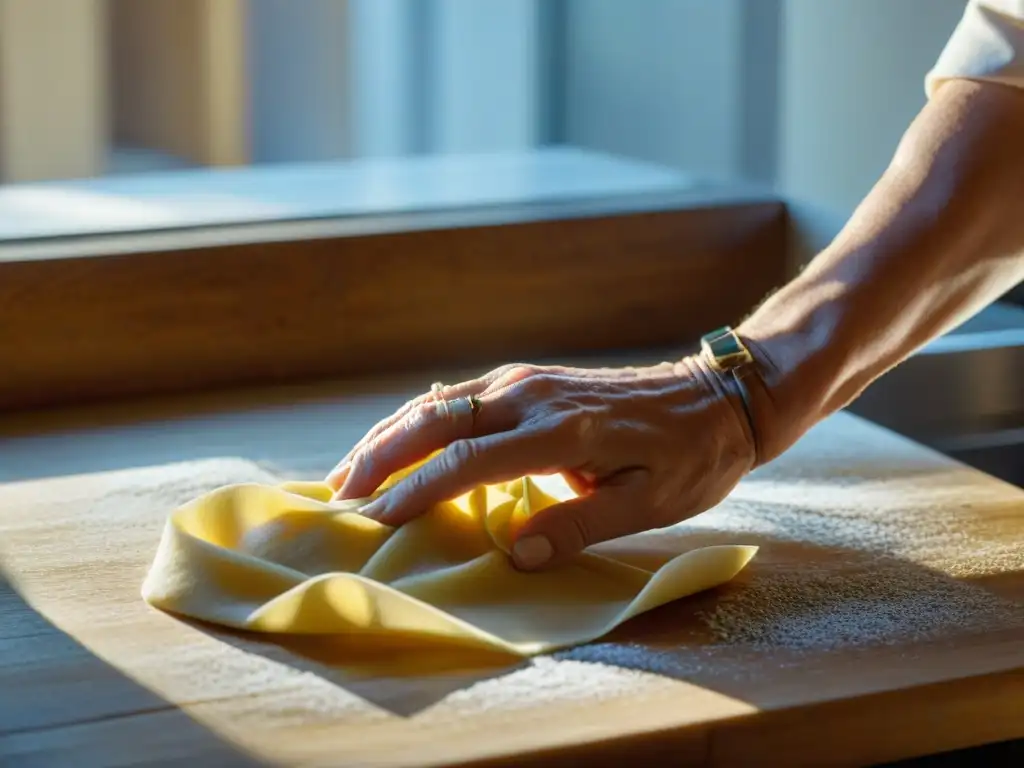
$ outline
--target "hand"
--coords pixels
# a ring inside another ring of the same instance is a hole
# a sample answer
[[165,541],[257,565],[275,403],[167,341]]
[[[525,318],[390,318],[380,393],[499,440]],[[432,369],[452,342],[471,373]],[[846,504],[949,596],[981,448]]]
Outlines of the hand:
[[[419,396],[376,425],[326,478],[340,500],[369,496],[393,473],[441,451],[364,508],[362,513],[388,525],[399,526],[440,502],[457,497],[479,485],[513,480],[524,475],[562,473],[579,496],[545,509],[529,520],[517,537],[512,556],[518,568],[529,570],[561,564],[590,545],[641,531],[668,526],[709,509],[721,501],[756,463],[753,439],[740,406],[702,359],[698,357],[641,369],[584,369],[523,365],[503,366],[477,379]],[[450,405],[458,398],[478,396],[480,408],[474,416],[468,408],[443,408],[438,393]]]

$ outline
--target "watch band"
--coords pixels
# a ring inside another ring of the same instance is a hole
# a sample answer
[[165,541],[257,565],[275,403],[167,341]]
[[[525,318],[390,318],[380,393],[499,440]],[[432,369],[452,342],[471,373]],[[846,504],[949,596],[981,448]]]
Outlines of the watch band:
[[734,382],[753,440],[756,458],[756,462],[760,463],[763,453],[754,413],[752,399],[744,377],[754,371],[754,358],[734,329],[729,326],[724,326],[701,337],[701,348],[703,356],[713,371]]

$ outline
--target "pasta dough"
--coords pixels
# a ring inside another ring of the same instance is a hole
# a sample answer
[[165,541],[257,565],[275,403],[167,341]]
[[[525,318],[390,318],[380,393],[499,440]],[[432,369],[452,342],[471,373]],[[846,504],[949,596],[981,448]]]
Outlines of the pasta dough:
[[[454,501],[441,504],[397,530],[361,516],[357,511],[368,499],[330,503],[331,489],[322,483],[287,482],[280,485],[240,484],[219,488],[171,512],[142,590],[143,599],[158,609],[234,628],[267,633],[355,635],[369,641],[386,636],[410,641],[450,642],[527,656],[596,639],[631,617],[671,601],[727,582],[742,570],[757,550],[751,546],[712,546],[686,552],[653,569],[609,553],[582,552],[570,565],[546,572],[524,573],[515,569],[508,555],[517,528],[531,515],[560,499],[541,487],[537,478],[525,477],[513,482],[479,487]],[[384,484],[379,493],[398,479],[397,475]]]

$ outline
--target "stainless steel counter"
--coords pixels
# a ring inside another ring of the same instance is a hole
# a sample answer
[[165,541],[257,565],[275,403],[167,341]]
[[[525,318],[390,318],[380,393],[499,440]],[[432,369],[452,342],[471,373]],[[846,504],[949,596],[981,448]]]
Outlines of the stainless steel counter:
[[1024,307],[999,302],[933,343],[873,384],[849,410],[994,475],[1024,487]]

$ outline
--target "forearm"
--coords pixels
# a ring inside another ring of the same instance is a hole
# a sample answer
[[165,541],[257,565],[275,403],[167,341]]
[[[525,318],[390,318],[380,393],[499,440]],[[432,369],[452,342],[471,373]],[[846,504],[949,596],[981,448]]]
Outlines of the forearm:
[[849,403],[877,377],[990,302],[1024,278],[1024,91],[953,81],[942,88],[909,129],[888,169],[834,242],[813,260],[806,270],[762,305],[737,331],[751,343],[762,369],[766,437],[764,460],[770,460],[817,421]]

